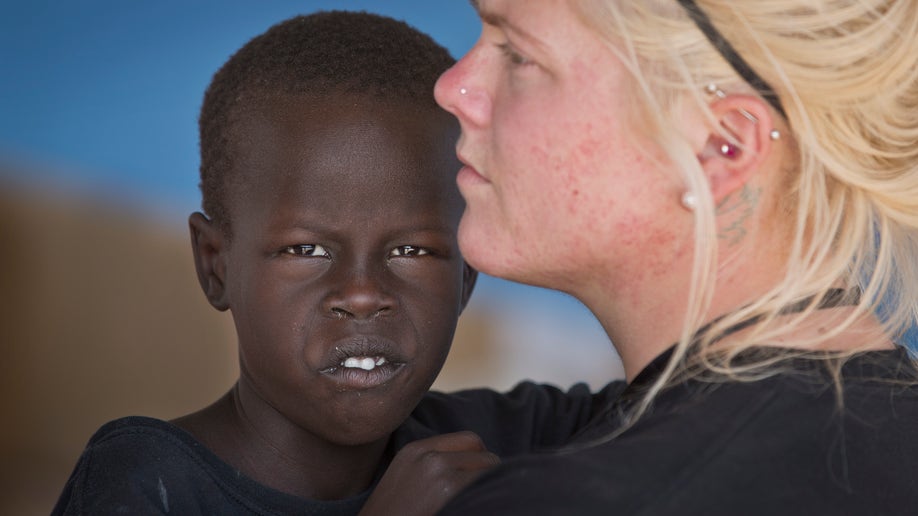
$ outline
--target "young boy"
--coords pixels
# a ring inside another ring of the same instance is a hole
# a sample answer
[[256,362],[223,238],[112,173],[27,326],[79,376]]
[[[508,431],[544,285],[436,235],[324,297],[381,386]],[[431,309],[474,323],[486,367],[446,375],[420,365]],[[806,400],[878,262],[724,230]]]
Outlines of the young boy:
[[[588,417],[592,399],[529,386],[503,397],[486,391],[424,396],[446,358],[458,318],[473,289],[476,273],[462,261],[455,235],[463,204],[454,182],[456,126],[453,118],[436,106],[431,93],[435,80],[453,61],[446,51],[426,36],[400,22],[367,13],[325,12],[284,21],[245,45],[216,74],[206,94],[200,115],[203,209],[188,219],[200,284],[213,307],[232,312],[238,336],[240,376],[233,388],[213,405],[171,422],[139,417],[121,418],[102,427],[88,444],[53,513],[58,514],[357,514],[377,485],[367,511],[428,511],[497,460],[484,446],[501,456],[564,442]],[[473,429],[483,441],[470,434],[435,435]],[[414,440],[394,462],[395,453]]]

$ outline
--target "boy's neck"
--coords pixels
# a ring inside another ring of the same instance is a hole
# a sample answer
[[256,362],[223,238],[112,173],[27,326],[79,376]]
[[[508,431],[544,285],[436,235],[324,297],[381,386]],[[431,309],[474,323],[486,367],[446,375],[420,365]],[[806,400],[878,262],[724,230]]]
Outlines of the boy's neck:
[[229,392],[213,404],[199,411],[172,422],[190,433],[221,459],[259,483],[279,491],[304,498],[319,500],[338,500],[355,496],[368,489],[376,477],[389,440],[354,446],[344,446],[328,442],[315,435],[308,433],[272,409],[252,399],[255,395],[238,382]]

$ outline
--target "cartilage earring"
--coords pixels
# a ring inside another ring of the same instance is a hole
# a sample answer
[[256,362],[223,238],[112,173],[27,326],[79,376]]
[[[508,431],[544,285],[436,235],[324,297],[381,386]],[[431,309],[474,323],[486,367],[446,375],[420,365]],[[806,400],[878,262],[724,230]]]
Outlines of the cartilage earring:
[[705,88],[706,93],[716,96],[722,99],[726,97],[726,93],[722,90],[714,83],[709,83]]
[[[714,83],[709,83],[705,88],[705,92],[711,95],[718,97],[719,99],[723,99],[727,97],[726,93]],[[753,123],[756,124],[758,123],[758,118],[753,115],[746,110],[739,107],[738,112]]]
[[469,92],[468,91],[465,87],[461,87],[459,91],[461,95],[465,95]]
[[[712,95],[722,99],[726,98],[727,94],[714,83],[709,83],[705,88],[705,92],[710,95]],[[741,108],[738,110],[741,115],[745,117],[753,123],[758,123],[758,118],[753,115],[744,109]],[[776,129],[772,129],[769,134],[770,139],[774,141],[780,139],[781,135],[780,131]],[[722,146],[722,153],[726,154]]]
[[698,202],[696,195],[690,191],[686,191],[681,198],[681,203],[684,208],[689,211],[694,211],[697,206]]

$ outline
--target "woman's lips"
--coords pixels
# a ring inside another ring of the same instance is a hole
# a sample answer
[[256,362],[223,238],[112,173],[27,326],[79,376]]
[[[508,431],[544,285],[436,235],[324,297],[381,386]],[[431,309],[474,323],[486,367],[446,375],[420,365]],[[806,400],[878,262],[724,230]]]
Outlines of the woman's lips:
[[462,137],[460,137],[460,141],[457,145],[456,154],[458,160],[462,165],[457,175],[457,181],[460,185],[463,183],[467,183],[471,184],[476,183],[489,183],[490,181],[473,166],[467,155],[464,154],[462,148]]
[[483,176],[474,168],[468,165],[464,165],[459,171],[457,175],[457,182],[460,186],[466,185],[471,186],[477,184],[485,184],[489,183],[488,179]]
[[377,336],[360,335],[345,338],[335,342],[326,359],[325,364],[318,372],[338,384],[339,388],[346,390],[363,390],[373,388],[389,382],[403,370],[406,362],[393,341]]

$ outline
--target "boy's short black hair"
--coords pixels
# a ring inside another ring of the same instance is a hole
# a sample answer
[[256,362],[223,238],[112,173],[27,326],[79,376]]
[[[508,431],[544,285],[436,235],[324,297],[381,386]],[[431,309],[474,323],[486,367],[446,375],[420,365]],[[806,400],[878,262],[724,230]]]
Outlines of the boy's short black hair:
[[202,207],[207,215],[229,233],[229,221],[226,205],[229,186],[235,178],[228,177],[234,169],[232,155],[233,127],[248,109],[258,108],[259,100],[281,95],[366,94],[382,100],[409,102],[419,108],[438,109],[433,97],[433,87],[440,74],[455,62],[449,52],[428,36],[400,21],[372,13],[347,11],[324,11],[289,19],[275,25],[243,46],[216,73],[205,93],[199,120],[201,162],[200,169],[200,186],[203,198]]

